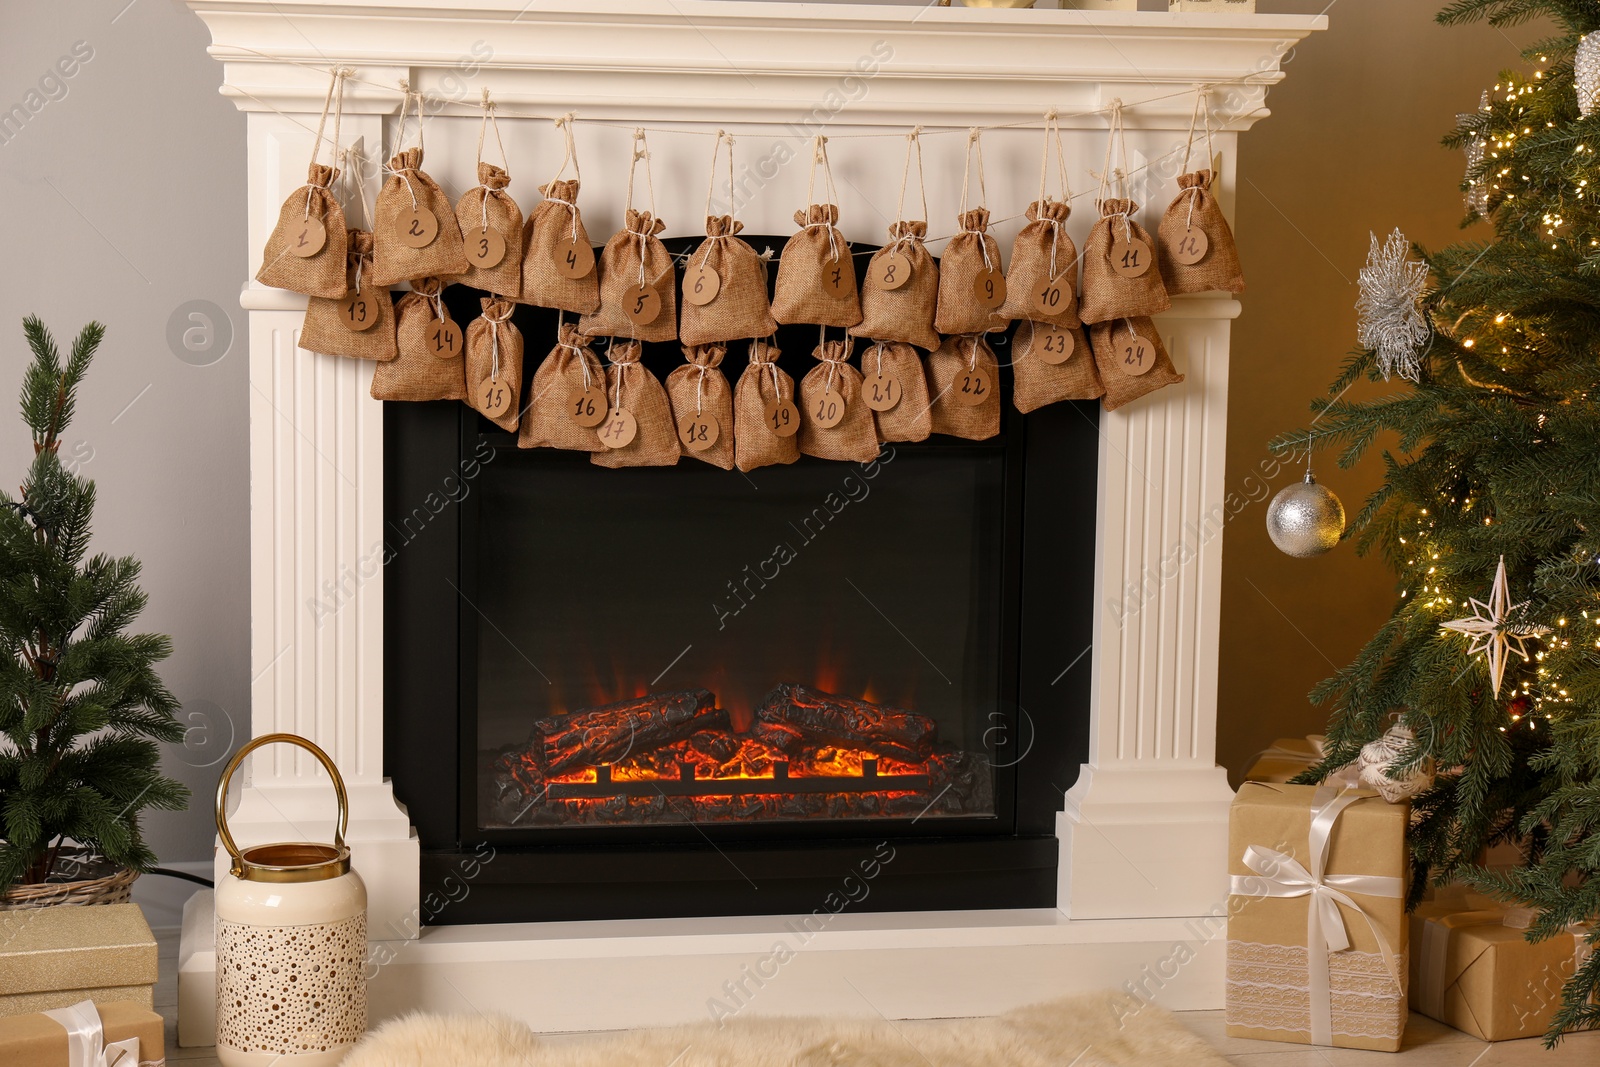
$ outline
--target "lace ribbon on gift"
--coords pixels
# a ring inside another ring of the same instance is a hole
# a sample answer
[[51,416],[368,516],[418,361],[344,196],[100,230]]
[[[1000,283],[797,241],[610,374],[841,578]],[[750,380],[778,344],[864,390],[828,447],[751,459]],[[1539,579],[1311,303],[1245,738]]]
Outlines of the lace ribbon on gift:
[[1322,786],[1313,794],[1308,845],[1311,866],[1309,870],[1292,856],[1263,846],[1248,845],[1241,860],[1255,874],[1231,877],[1231,893],[1236,896],[1282,898],[1311,897],[1307,922],[1311,1044],[1328,1045],[1332,1039],[1332,1004],[1330,996],[1330,953],[1343,953],[1352,947],[1340,905],[1364,919],[1376,939],[1384,966],[1397,991],[1402,989],[1396,956],[1381,926],[1349,894],[1398,899],[1405,893],[1402,878],[1388,876],[1328,874],[1325,868],[1332,832],[1342,812],[1364,794]]
[[[1304,947],[1236,941],[1227,942],[1226,1022],[1232,1026],[1297,1033],[1305,1033],[1312,1000],[1311,989],[1307,982],[1309,955]],[[1331,1030],[1342,1037],[1392,1041],[1399,1039],[1406,1018],[1400,1010],[1400,991],[1388,974],[1380,954],[1346,950],[1331,960],[1329,987]]]

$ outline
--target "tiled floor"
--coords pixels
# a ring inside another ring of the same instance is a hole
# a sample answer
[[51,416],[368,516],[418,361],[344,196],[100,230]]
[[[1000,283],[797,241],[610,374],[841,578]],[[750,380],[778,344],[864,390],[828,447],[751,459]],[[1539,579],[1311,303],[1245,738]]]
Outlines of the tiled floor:
[[[1225,1035],[1222,1011],[1181,1013],[1180,1020],[1222,1052],[1235,1067],[1475,1067],[1596,1067],[1600,1062],[1600,1032],[1570,1036],[1555,1052],[1546,1052],[1537,1040],[1486,1044],[1418,1015],[1412,1015],[1406,1034],[1406,1048],[1398,1054],[1307,1047],[1300,1045],[1229,1038]],[[155,1006],[167,1019],[167,1059],[177,1067],[217,1067],[211,1048],[183,1049],[176,1045],[176,1006],[177,936],[175,931],[156,934],[160,949],[160,977],[155,990]],[[576,1043],[591,1039],[591,1034],[553,1035],[546,1040]],[[914,1037],[917,1023],[907,1023],[901,1028]]]

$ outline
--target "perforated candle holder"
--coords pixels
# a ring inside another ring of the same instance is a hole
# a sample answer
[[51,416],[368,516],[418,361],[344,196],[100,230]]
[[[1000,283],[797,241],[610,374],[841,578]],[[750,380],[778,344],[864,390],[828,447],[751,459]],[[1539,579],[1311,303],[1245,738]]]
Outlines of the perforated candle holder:
[[[228,872],[216,888],[217,1058],[226,1067],[334,1067],[366,1030],[367,1012],[365,978],[367,890],[352,868],[344,837],[348,822],[348,802],[344,781],[331,759],[317,745],[296,735],[280,733],[258,737],[241,748],[227,764],[217,787],[216,819],[219,836],[232,861]],[[232,775],[250,753],[273,742],[291,744],[309,751],[327,771],[337,795],[338,815],[333,843],[283,842],[238,848],[226,824],[226,799]]]

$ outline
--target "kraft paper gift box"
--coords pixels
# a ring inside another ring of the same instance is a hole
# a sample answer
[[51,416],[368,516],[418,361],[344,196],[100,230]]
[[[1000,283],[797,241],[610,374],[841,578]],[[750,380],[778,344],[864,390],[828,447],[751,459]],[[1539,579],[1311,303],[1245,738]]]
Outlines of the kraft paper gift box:
[[1345,787],[1247,783],[1241,787],[1230,810],[1226,1028],[1230,1036],[1383,1051],[1398,1051],[1407,1015],[1405,958],[1409,929],[1404,910],[1408,858],[1405,843],[1410,804],[1389,804],[1372,791]]
[[1538,943],[1529,943],[1524,936],[1533,914],[1525,909],[1509,908],[1475,894],[1459,894],[1420,904],[1411,917],[1412,954],[1410,972],[1412,1009],[1487,1042],[1542,1036],[1559,1002],[1562,987],[1588,952],[1581,931],[1567,932]]
[[86,999],[101,1003],[124,1000],[147,1010],[153,1007],[153,986],[157,977],[157,947],[138,904],[111,905],[61,906],[0,912],[0,1017],[68,1007]]
[[67,1008],[0,1019],[0,1062],[9,1067],[101,1067],[114,1063],[118,1067],[158,1067],[164,1060],[163,1017],[150,1010],[128,1002],[114,1002],[98,1005],[85,1001]]
[[1254,782],[1284,783],[1306,770],[1323,757],[1324,735],[1310,735],[1302,738],[1279,738],[1270,748],[1259,754],[1244,775],[1244,780]]

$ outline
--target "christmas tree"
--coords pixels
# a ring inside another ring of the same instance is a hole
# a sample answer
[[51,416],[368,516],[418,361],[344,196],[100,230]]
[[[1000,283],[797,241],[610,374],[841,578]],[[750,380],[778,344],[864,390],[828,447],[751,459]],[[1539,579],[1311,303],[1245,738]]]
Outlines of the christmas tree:
[[[1403,781],[1435,761],[1437,779],[1414,800],[1412,896],[1454,879],[1538,911],[1534,940],[1561,934],[1571,922],[1600,922],[1600,206],[1600,114],[1581,115],[1578,93],[1592,91],[1596,66],[1581,39],[1600,27],[1600,0],[1455,0],[1437,16],[1446,25],[1486,19],[1499,26],[1545,17],[1564,31],[1524,54],[1532,73],[1505,73],[1445,143],[1467,151],[1467,223],[1487,219],[1494,238],[1424,252],[1410,291],[1404,265],[1391,262],[1363,281],[1363,348],[1351,356],[1308,427],[1273,442],[1280,454],[1307,444],[1337,447],[1341,466],[1355,465],[1387,433],[1395,446],[1382,452],[1386,478],[1345,532],[1363,553],[1377,549],[1399,576],[1394,613],[1350,664],[1313,690],[1312,701],[1332,707],[1328,758],[1304,778],[1313,781],[1352,761],[1397,720],[1414,734],[1386,771]],[[1597,950],[1566,984],[1545,1038],[1552,1045],[1564,1030],[1600,1026],[1600,955]],[[1343,395],[1361,377],[1377,382],[1396,370],[1413,381],[1374,399],[1354,402]],[[1479,865],[1487,847],[1506,841],[1523,848],[1522,866],[1492,871]]]
[[67,468],[57,456],[62,434],[72,419],[77,392],[105,330],[96,322],[82,329],[64,366],[50,334],[37,318],[28,318],[24,329],[34,357],[24,376],[20,408],[32,435],[34,455],[17,499],[0,492],[0,736],[0,893],[17,882],[34,883],[71,876],[58,865],[65,847],[78,846],[119,866],[149,870],[157,860],[140,833],[139,814],[145,808],[178,810],[186,805],[188,789],[159,773],[159,742],[177,742],[184,731],[173,715],[178,705],[153,669],[171,650],[167,636],[126,632],[147,602],[136,583],[140,568],[133,558],[87,557],[96,487]]

